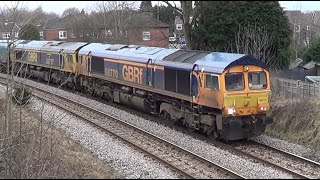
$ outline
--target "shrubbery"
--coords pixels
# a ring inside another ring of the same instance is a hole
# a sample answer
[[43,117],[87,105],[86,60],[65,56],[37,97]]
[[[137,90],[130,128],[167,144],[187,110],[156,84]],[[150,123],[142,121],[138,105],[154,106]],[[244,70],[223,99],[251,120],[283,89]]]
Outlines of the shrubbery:
[[17,103],[18,105],[22,106],[29,102],[30,97],[31,99],[32,94],[30,90],[28,88],[24,87],[17,87],[19,88],[15,88],[14,93],[12,97],[13,102]]
[[305,52],[303,55],[303,60],[309,61],[313,61],[320,62],[320,39],[318,40],[312,44],[311,45]]

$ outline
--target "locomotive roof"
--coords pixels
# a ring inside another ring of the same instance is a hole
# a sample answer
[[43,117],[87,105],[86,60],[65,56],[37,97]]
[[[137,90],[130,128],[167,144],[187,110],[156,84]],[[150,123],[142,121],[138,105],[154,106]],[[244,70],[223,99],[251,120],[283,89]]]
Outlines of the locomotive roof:
[[23,49],[29,49],[40,50],[40,48],[44,45],[48,43],[48,41],[37,41],[24,40],[17,42],[16,47],[16,48]]
[[147,63],[150,58],[154,61],[161,60],[166,56],[173,53],[174,52],[178,50],[174,49],[170,49],[155,47],[147,47],[135,45],[122,45],[118,44],[114,45],[98,43],[91,43],[87,45],[80,49],[79,54],[88,54],[90,51],[92,56],[97,56],[106,58],[119,59],[138,62]]
[[79,42],[55,42],[51,41],[41,47],[41,50],[50,51],[59,52],[61,51],[65,53],[73,53],[79,48],[89,43]]
[[221,73],[226,69],[228,69],[234,66],[243,65],[255,65],[263,68],[267,68],[267,66],[260,60],[254,57],[244,54],[227,53],[221,52],[213,52],[211,53],[196,61],[197,62],[194,63],[199,65],[202,70],[203,67],[205,72],[206,71],[214,73]]
[[92,56],[94,56],[131,61],[143,63],[147,63],[150,58],[154,64],[180,69],[186,69],[191,70],[196,63],[198,65],[198,69],[204,71],[204,72],[221,74],[226,69],[239,65],[254,65],[266,68],[266,65],[261,60],[245,54],[241,54],[220,52],[197,51],[193,50],[187,50],[169,49],[157,47],[148,47],[136,45],[131,45],[115,44],[115,45],[99,43],[70,42],[50,41],[57,46],[51,46],[49,41],[34,41],[26,42],[24,41],[16,46],[19,48],[23,47],[29,49],[48,50],[59,51],[63,49],[70,52],[82,47],[79,51],[79,55],[87,54],[90,52]]
[[108,58],[119,59],[144,63],[147,63],[150,58],[156,65],[160,65],[167,66],[179,69],[186,69],[191,70],[194,64],[198,64],[199,68],[206,72],[215,73],[221,74],[224,70],[232,67],[238,65],[256,65],[261,67],[266,68],[266,65],[259,60],[253,57],[243,54],[230,53],[187,50],[170,49],[155,47],[149,47],[117,44],[115,45],[96,43],[91,43],[80,49],[79,54],[86,54],[90,51],[93,56],[96,56]]
[[79,48],[89,43],[79,42],[73,42],[55,41],[21,41],[17,44],[16,48],[27,49],[32,49],[40,51],[48,51],[59,52],[63,50],[63,52],[70,53],[72,53]]
[[5,48],[7,48],[8,44],[9,43],[1,42],[0,43],[0,47]]

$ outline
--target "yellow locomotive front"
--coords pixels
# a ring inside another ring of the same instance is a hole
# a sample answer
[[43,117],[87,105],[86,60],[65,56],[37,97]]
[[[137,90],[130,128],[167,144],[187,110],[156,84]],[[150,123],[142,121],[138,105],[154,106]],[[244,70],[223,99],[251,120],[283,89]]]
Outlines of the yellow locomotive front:
[[[251,56],[239,54],[223,53],[213,53],[207,56],[205,60],[196,62],[200,65],[201,70],[199,74],[200,84],[200,90],[195,102],[205,108],[202,109],[202,117],[205,119],[203,114],[207,114],[213,118],[213,131],[209,128],[204,128],[208,135],[213,132],[215,138],[216,137],[227,140],[237,140],[255,137],[261,135],[265,130],[267,124],[271,124],[273,120],[266,115],[270,108],[270,85],[269,72],[266,65],[260,60]],[[206,123],[206,120],[203,120],[204,127],[210,126],[210,123]]]
[[265,114],[269,110],[270,96],[270,92],[269,73],[266,69],[259,67],[251,65],[244,66],[239,66],[231,68],[227,72],[223,73],[224,78],[221,79],[221,84],[225,84],[221,90],[224,95],[223,100],[223,114],[226,116],[240,116],[261,114]]
[[249,138],[259,136],[264,132],[266,125],[272,123],[272,118],[266,116],[270,106],[270,89],[269,72],[265,69],[261,67],[253,65],[242,65],[233,67],[224,72],[221,76],[222,76],[220,84],[222,84],[221,91],[223,95],[223,101],[222,112],[223,122],[221,125],[222,133],[225,139],[237,139],[240,137]]

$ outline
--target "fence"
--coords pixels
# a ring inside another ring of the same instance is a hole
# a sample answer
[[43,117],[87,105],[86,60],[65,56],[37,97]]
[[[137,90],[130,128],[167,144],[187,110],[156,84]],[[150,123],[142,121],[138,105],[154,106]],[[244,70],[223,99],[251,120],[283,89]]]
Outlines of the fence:
[[303,99],[315,97],[320,97],[320,84],[315,83],[311,83],[298,80],[287,79],[283,78],[273,77],[271,79],[272,89],[272,93],[278,93],[278,94],[287,98],[293,98],[291,99],[297,98],[301,98]]

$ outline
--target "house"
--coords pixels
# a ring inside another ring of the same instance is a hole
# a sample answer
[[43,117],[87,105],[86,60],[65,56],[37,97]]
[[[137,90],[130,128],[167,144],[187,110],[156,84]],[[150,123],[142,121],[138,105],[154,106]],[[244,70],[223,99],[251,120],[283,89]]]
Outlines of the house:
[[54,22],[47,25],[44,29],[44,39],[47,40],[74,41],[90,41],[93,35],[94,37],[95,35],[94,31],[93,33],[91,32],[92,28],[91,29],[92,25],[90,21],[88,21],[88,17],[85,13],[83,9],[80,14],[71,14],[62,18],[59,19]]
[[285,13],[290,23],[290,25],[292,29],[293,35],[292,33],[293,41],[297,47],[295,47],[295,49],[299,49],[303,47],[304,46],[308,46],[311,42],[311,41],[320,37],[320,11],[316,11],[308,12],[304,13],[299,10],[286,10]]
[[39,32],[40,38],[40,40],[44,40],[46,39],[45,34],[45,28],[50,24],[59,20],[59,17],[58,19],[56,18],[49,18],[45,19],[46,18],[42,19],[37,22],[33,23]]
[[127,34],[130,45],[131,44],[148,46],[161,47],[168,47],[169,43],[169,25],[157,19],[152,17],[150,14],[146,13],[137,13],[132,15],[126,19],[129,25],[127,29]]
[[310,62],[304,65],[303,67],[306,69],[311,71],[310,75],[306,76],[305,77],[305,81],[307,81],[315,83],[320,83],[320,63],[317,63],[313,61],[310,61]]
[[316,76],[320,76],[320,63],[316,63],[318,64],[315,64],[316,74]]
[[108,11],[104,16],[110,18],[102,18],[97,16],[95,19],[99,21],[99,36],[99,40],[104,40],[103,42],[114,44],[116,43],[121,44],[130,44],[147,46],[162,47],[168,47],[169,43],[169,25],[153,17],[151,13],[145,12],[141,12],[128,9],[130,10],[116,10]]
[[314,69],[316,64],[318,63],[315,63],[317,62],[311,61],[307,63],[303,65],[302,64],[302,68],[305,70],[309,70],[309,71]]
[[112,44],[128,44],[127,31],[131,24],[130,25],[127,21],[131,22],[130,21],[125,19],[131,15],[129,14],[132,14],[136,12],[132,10],[111,10],[104,13],[97,13],[91,14],[92,22],[93,20],[95,25],[98,29],[98,33],[97,34],[99,38],[97,40],[100,42],[104,42]]
[[[73,15],[69,15],[56,21],[50,24],[44,28],[44,39],[49,41],[52,40],[66,40],[71,37],[70,34],[69,24],[68,23],[74,18]],[[69,30],[69,34],[68,32]]]
[[16,23],[6,20],[8,21],[2,22],[1,21],[0,30],[0,40],[11,40],[17,38],[18,38],[20,28]]
[[305,80],[305,77],[308,76],[320,76],[320,63],[314,62],[315,61],[306,62],[299,58],[298,58],[290,64],[289,69],[285,69],[277,72],[279,77],[292,79],[299,80]]
[[107,14],[99,13],[94,13],[89,16],[82,11],[80,14],[72,14],[62,18],[46,26],[44,32],[45,40],[80,41],[93,42],[100,42],[114,44],[131,44],[147,46],[167,47],[169,43],[169,25],[154,18],[149,14],[131,10],[113,10],[106,13]]

